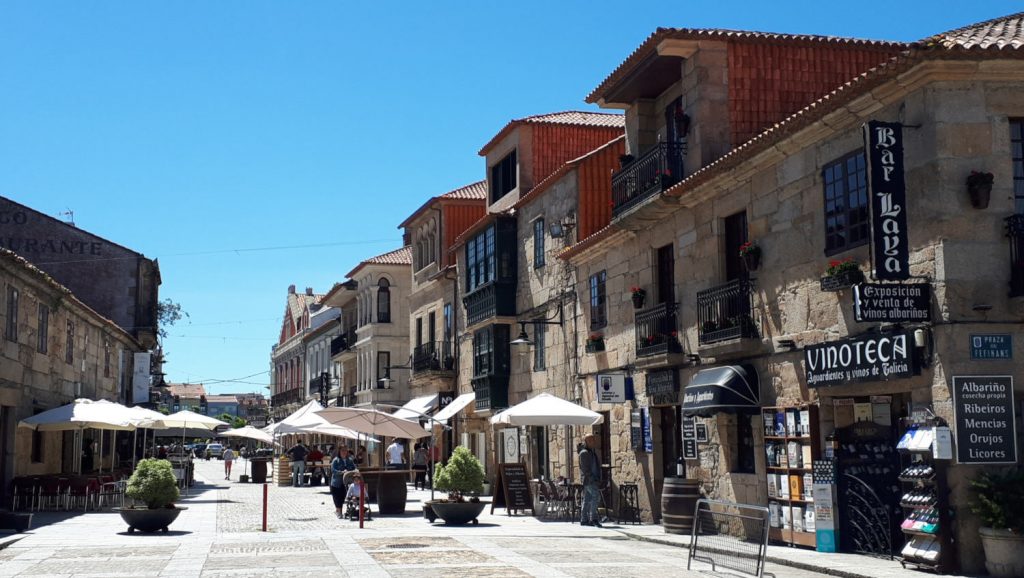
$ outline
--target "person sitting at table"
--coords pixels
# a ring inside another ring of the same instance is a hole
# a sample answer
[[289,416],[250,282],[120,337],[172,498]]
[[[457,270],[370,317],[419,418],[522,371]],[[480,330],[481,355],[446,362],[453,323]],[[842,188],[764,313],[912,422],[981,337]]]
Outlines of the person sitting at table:
[[333,454],[330,467],[331,471],[330,490],[336,511],[336,515],[339,519],[343,517],[343,511],[347,489],[344,478],[346,472],[356,470],[356,466],[350,455],[347,447],[343,445],[337,448]]
[[357,466],[366,465],[366,460],[367,450],[364,445],[360,445],[354,457],[354,460]]
[[324,455],[320,450],[319,445],[313,445],[306,458],[308,462],[311,462],[311,468],[310,485],[319,485],[322,479],[326,478],[325,472],[321,462],[323,461]]

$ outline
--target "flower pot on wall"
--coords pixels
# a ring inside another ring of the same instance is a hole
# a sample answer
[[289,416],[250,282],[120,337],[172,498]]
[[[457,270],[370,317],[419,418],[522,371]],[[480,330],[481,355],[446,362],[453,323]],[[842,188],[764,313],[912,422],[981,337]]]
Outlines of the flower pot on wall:
[[759,268],[760,262],[760,252],[751,252],[743,255],[743,261],[745,268],[749,271],[755,271]]
[[864,281],[864,273],[858,269],[845,271],[836,274],[823,277],[820,280],[820,290],[825,291],[834,292],[851,287],[856,284]]
[[985,209],[988,207],[990,200],[992,186],[991,182],[987,184],[983,183],[981,184],[969,185],[968,190],[972,207],[979,209]]
[[634,309],[643,309],[645,302],[645,295],[641,293],[633,293],[631,298],[633,303]]

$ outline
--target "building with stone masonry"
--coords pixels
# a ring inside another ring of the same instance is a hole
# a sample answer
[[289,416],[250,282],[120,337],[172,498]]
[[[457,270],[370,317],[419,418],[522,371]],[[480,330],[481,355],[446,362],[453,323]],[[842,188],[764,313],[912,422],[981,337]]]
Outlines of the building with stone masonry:
[[[983,566],[976,519],[970,511],[969,481],[981,471],[996,471],[1020,464],[1022,377],[1012,359],[1021,356],[1024,228],[1024,75],[1022,15],[1018,14],[943,33],[908,45],[833,38],[711,30],[659,29],[587,98],[606,107],[625,108],[627,149],[635,158],[612,176],[612,223],[559,253],[575,270],[586,326],[601,332],[601,347],[579,352],[584,404],[612,417],[594,430],[607,440],[612,486],[637,483],[645,520],[661,520],[662,489],[682,457],[686,473],[707,497],[770,506],[772,541],[851,552],[905,556],[918,563],[974,573]],[[906,552],[918,539],[900,527],[915,491],[929,493],[942,523],[934,538],[932,561]],[[815,500],[827,499],[807,491],[820,464],[820,481],[831,478],[837,534],[815,527]],[[602,404],[596,399],[596,375],[618,373],[634,386],[631,400]],[[927,481],[906,480],[913,467],[933,469]]]
[[[50,275],[11,251],[0,249],[0,339],[0,503],[7,503],[10,482],[14,476],[52,474],[70,470],[75,457],[71,436],[58,432],[40,432],[18,427],[18,421],[81,398],[124,402],[129,401],[133,369],[133,354],[144,350],[142,344],[117,324],[96,312]],[[111,435],[106,433],[103,453],[95,463],[107,467],[118,462]]]
[[326,406],[329,400],[334,399],[331,395],[331,390],[338,381],[339,375],[335,366],[331,359],[331,342],[341,334],[341,310],[337,308],[326,306],[321,299],[321,306],[310,315],[310,328],[303,337],[303,341],[306,352],[306,373],[309,378],[306,400],[316,399]]
[[297,293],[295,286],[291,285],[288,289],[286,306],[278,341],[272,348],[271,357],[271,409],[273,417],[278,420],[283,419],[302,406],[309,395],[305,345],[303,339],[309,330],[311,315],[322,307],[321,302],[322,295],[315,294],[312,289],[307,287],[304,293]]

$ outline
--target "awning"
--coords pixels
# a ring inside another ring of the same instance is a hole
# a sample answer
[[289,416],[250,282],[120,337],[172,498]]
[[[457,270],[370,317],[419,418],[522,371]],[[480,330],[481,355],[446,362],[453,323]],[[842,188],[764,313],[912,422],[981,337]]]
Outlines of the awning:
[[397,409],[392,415],[400,418],[412,420],[418,420],[427,415],[437,407],[438,403],[438,394],[431,394],[433,395],[424,396],[412,399],[401,408]]
[[684,389],[682,411],[687,415],[711,416],[719,412],[749,411],[760,407],[759,385],[756,372],[750,366],[722,366],[698,371]]
[[438,422],[446,424],[448,420],[470,404],[475,401],[475,393],[470,393],[460,395],[448,405],[434,416],[435,423]]

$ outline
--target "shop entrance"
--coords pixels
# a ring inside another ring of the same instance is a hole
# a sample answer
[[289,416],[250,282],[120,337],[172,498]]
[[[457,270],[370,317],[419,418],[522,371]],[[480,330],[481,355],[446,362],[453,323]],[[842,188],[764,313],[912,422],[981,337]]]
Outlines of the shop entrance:
[[661,442],[661,457],[663,478],[676,477],[676,466],[682,454],[681,443],[682,434],[681,429],[681,406],[658,407]]

